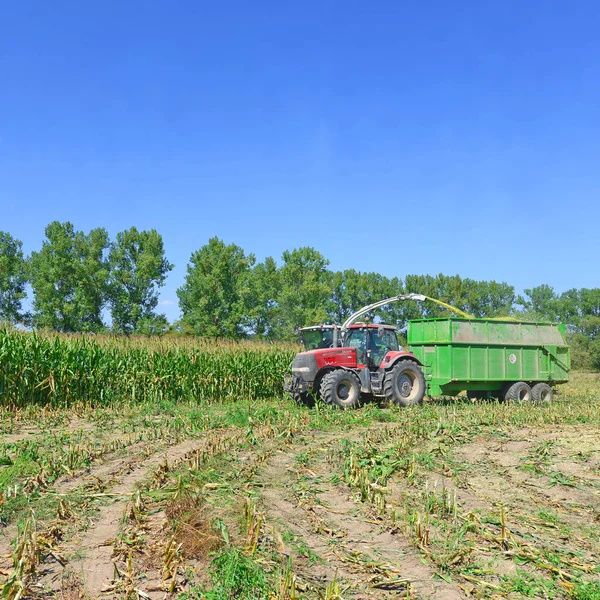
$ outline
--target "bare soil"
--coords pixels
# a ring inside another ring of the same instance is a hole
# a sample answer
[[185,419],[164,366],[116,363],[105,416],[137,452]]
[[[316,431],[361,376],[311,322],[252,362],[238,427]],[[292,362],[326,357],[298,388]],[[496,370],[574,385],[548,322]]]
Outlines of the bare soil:
[[[600,436],[593,426],[553,426],[520,428],[501,436],[482,433],[451,449],[447,456],[410,477],[400,471],[394,473],[385,487],[387,505],[382,513],[343,477],[342,465],[331,460],[342,441],[370,444],[382,452],[401,439],[402,429],[395,425],[381,424],[333,433],[301,431],[289,438],[267,428],[255,431],[256,443],[246,443],[250,436],[243,428],[210,433],[165,447],[161,443],[135,442],[126,448],[103,455],[89,467],[59,479],[40,494],[79,495],[88,498],[91,517],[70,517],[74,536],[57,536],[37,567],[28,591],[32,596],[71,599],[121,598],[130,593],[140,598],[173,598],[190,588],[189,572],[194,573],[196,584],[209,585],[208,569],[212,553],[224,544],[212,525],[216,517],[226,522],[235,543],[246,546],[239,516],[250,501],[262,523],[256,543],[261,559],[269,568],[290,558],[300,598],[318,599],[334,581],[339,584],[342,598],[359,600],[402,597],[451,600],[471,597],[524,598],[516,592],[504,597],[498,592],[506,579],[521,574],[570,582],[534,552],[555,551],[570,558],[577,569],[600,563],[600,539],[592,534],[600,525]],[[417,539],[410,514],[401,524],[390,518],[389,506],[411,506],[440,491],[455,499],[457,524],[473,525],[465,536],[465,556],[439,550],[450,536],[435,508],[431,510],[430,539]],[[225,455],[227,483],[207,483],[198,496],[180,496],[169,487],[170,502],[159,501],[149,494],[137,511],[136,489],[162,492],[174,482],[154,481],[164,463],[188,465],[189,471],[203,469],[194,457],[207,452]],[[11,571],[11,544],[18,532],[15,523],[0,531],[0,571],[7,579]],[[39,434],[34,427],[23,427],[13,434],[15,441]],[[169,548],[175,548],[172,575],[164,569]],[[84,422],[72,421],[67,427],[91,432],[93,428]],[[232,487],[227,506],[217,491]],[[466,555],[478,569],[465,570]],[[218,445],[227,438],[232,446]]]
[[[333,484],[330,477],[331,467],[322,457],[307,469],[298,468],[296,460],[300,448],[296,447],[276,454],[261,474],[262,488],[261,501],[270,522],[277,528],[291,531],[320,561],[314,562],[294,549],[293,544],[286,544],[285,553],[294,556],[298,572],[309,587],[320,589],[324,582],[331,581],[337,575],[341,582],[348,587],[349,597],[358,599],[396,597],[399,591],[411,591],[420,598],[444,598],[452,600],[464,597],[459,588],[446,582],[435,575],[435,570],[423,560],[401,533],[388,531],[354,496],[345,486]],[[314,497],[305,502],[291,491],[299,477],[305,479],[307,485],[315,490]]]

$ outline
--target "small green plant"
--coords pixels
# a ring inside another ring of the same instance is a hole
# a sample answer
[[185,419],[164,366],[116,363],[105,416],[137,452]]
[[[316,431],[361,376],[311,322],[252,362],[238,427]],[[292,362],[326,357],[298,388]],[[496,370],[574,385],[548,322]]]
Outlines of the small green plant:
[[541,520],[547,524],[557,525],[559,522],[559,517],[557,513],[548,511],[540,510],[538,516]]
[[595,582],[593,583],[584,583],[576,584],[571,593],[574,600],[600,600],[600,582]]
[[298,552],[298,554],[307,558],[310,565],[317,563],[322,563],[324,562],[322,558],[308,547],[300,538],[296,538],[295,546]]
[[243,552],[234,546],[230,546],[221,552],[212,560],[210,572],[214,587],[204,595],[207,600],[266,600],[269,596],[270,589],[265,572],[259,565]]
[[518,571],[516,576],[509,582],[509,587],[510,591],[517,592],[526,597],[534,597],[541,591],[540,586],[536,578],[522,571]]
[[338,575],[337,570],[334,578],[326,587],[323,593],[319,592],[319,600],[343,600],[343,591],[338,581]]
[[299,464],[299,465],[306,466],[308,465],[310,461],[307,450],[306,450],[297,454],[295,458],[295,462]]

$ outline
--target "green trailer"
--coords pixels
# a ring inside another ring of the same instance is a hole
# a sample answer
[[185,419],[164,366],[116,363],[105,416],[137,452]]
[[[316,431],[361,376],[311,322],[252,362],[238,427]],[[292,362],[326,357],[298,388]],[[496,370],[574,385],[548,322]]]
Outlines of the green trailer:
[[408,346],[423,366],[429,396],[452,395],[465,390],[470,397],[500,397],[506,399],[529,400],[550,400],[552,396],[552,386],[568,381],[570,366],[570,351],[565,339],[566,329],[564,325],[521,321],[505,321],[490,319],[451,318],[423,319],[410,321],[408,331]]

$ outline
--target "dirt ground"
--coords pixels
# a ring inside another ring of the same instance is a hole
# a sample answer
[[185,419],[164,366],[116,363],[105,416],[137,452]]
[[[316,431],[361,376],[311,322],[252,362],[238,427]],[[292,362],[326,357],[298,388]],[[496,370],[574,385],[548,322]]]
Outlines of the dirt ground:
[[[0,530],[0,568],[4,597],[109,598],[407,598],[584,598],[582,590],[596,593],[600,559],[600,429],[596,418],[578,418],[565,398],[554,407],[541,407],[533,418],[525,409],[487,405],[439,403],[423,410],[367,409],[359,416],[287,406],[287,414],[266,418],[249,410],[245,423],[213,427],[208,421],[198,428],[171,425],[184,414],[141,419],[129,428],[113,414],[109,423],[99,422],[97,414],[78,416],[52,428],[57,456],[40,470],[25,465],[2,495],[3,521]],[[236,547],[266,576],[265,592],[222,588],[217,596],[214,557]],[[3,439],[3,454],[17,466],[17,456],[49,436],[49,429],[25,420],[14,425]],[[74,464],[58,475],[56,465],[67,459]],[[81,465],[72,456],[79,451]]]

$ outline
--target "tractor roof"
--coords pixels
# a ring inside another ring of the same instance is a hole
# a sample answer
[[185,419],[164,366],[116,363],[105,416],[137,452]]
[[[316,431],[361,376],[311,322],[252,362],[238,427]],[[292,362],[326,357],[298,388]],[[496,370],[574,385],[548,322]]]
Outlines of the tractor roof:
[[392,330],[396,331],[398,329],[394,326],[386,324],[374,323],[368,323],[358,322],[348,326],[348,329],[360,329],[365,328],[374,329],[383,328]]
[[[374,323],[369,323],[359,322],[348,326],[348,329],[357,329],[368,328],[377,329],[381,327],[392,330],[396,330],[398,329],[394,326],[386,324]],[[339,329],[338,325],[324,324],[320,325],[301,327],[297,328],[300,331],[333,329],[337,327]]]

